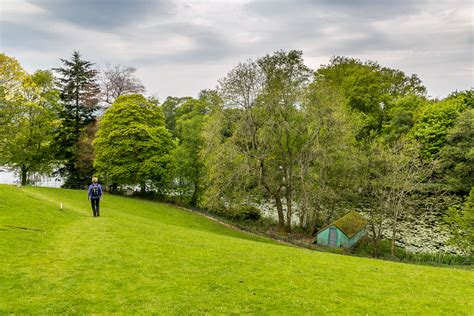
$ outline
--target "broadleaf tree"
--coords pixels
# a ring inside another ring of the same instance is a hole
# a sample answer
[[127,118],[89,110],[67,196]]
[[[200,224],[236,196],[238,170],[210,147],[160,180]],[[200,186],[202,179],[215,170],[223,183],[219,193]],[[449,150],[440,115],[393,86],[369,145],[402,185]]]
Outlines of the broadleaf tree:
[[426,93],[426,89],[422,84],[420,79],[415,75],[408,76],[402,71],[381,66],[377,62],[371,61],[362,61],[358,59],[339,56],[334,56],[328,65],[324,65],[315,72],[316,82],[324,82],[332,85],[340,91],[345,98],[347,105],[351,108],[360,111],[364,116],[364,123],[359,134],[359,138],[370,139],[379,134],[386,119],[386,113],[391,107],[394,101],[404,96],[409,95],[424,96]]
[[2,149],[0,155],[0,162],[18,172],[21,184],[26,185],[29,181],[32,174],[50,172],[54,159],[51,148],[52,136],[51,132],[57,125],[56,109],[59,97],[54,87],[54,78],[51,72],[40,70],[31,75],[25,72],[16,60],[2,54],[0,58],[0,71],[4,79],[0,84],[0,101],[2,113],[2,129],[5,128],[2,140]]
[[409,131],[409,136],[414,139],[420,144],[423,155],[426,159],[433,160],[439,158],[439,151],[446,145],[448,131],[452,128],[459,114],[467,108],[474,108],[474,104],[473,91],[463,91],[451,95],[439,102],[435,102],[423,107],[417,116],[413,128]]
[[112,66],[108,63],[101,71],[99,77],[99,82],[101,90],[101,100],[109,105],[113,103],[120,96],[128,94],[140,94],[145,92],[145,88],[141,81],[137,78],[135,74],[137,70],[134,67],[118,65]]
[[189,203],[193,206],[197,206],[203,189],[203,179],[204,166],[200,154],[204,146],[204,139],[202,134],[208,111],[205,101],[200,100],[190,99],[176,110],[176,124],[175,131],[178,141],[178,145],[173,153],[176,179],[179,183],[178,188],[182,196],[190,196]]
[[[204,200],[212,203],[227,198],[226,202],[232,204],[249,203],[254,196],[262,195],[274,202],[277,211],[280,230],[291,230],[291,219],[294,213],[293,206],[295,190],[294,186],[295,178],[294,171],[300,150],[305,141],[305,133],[298,127],[302,114],[298,109],[301,103],[311,74],[309,69],[304,65],[301,51],[279,52],[272,55],[268,55],[257,60],[237,65],[219,85],[224,102],[223,109],[215,111],[215,116],[228,116],[220,127],[213,126],[209,128],[215,132],[206,134],[214,139],[209,139],[209,144],[219,144],[213,154],[208,147],[208,163],[216,160],[217,155],[221,167],[235,167],[233,171],[208,168],[210,172],[208,176],[211,195]],[[231,187],[250,191],[240,196],[248,201],[235,201],[237,195],[227,196],[220,196],[220,194],[231,191],[222,187],[212,189],[213,186],[220,186],[227,181]],[[218,141],[226,125],[230,126],[231,134],[224,142]],[[222,181],[221,176],[214,174],[222,172],[232,178]],[[215,120],[211,119],[210,124],[215,124]]]
[[438,171],[444,183],[450,191],[463,195],[467,195],[474,186],[474,108],[468,108],[459,114],[453,126],[447,133],[445,146],[440,150],[439,157],[440,162]]
[[139,185],[142,192],[146,191],[146,185],[154,185],[159,190],[164,190],[170,179],[172,159],[170,152],[175,147],[175,143],[165,125],[163,112],[157,103],[150,100],[139,94],[132,94],[118,97],[111,107],[107,109],[100,121],[96,137],[93,143],[95,150],[95,158],[94,165],[106,181],[114,186],[119,185]]

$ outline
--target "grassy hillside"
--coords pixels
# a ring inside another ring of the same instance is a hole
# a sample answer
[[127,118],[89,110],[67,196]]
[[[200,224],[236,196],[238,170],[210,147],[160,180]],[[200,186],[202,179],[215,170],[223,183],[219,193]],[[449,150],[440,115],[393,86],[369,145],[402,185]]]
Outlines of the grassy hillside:
[[[220,225],[198,215],[157,203],[105,195],[100,218],[92,218],[85,192],[68,190],[40,188],[18,188],[0,185],[0,313],[112,313],[211,314],[249,313],[256,314],[328,314],[336,312],[344,314],[474,314],[474,274],[470,271],[403,264],[317,252],[277,244],[272,241],[238,232]],[[59,210],[59,202],[64,203],[64,210]]]

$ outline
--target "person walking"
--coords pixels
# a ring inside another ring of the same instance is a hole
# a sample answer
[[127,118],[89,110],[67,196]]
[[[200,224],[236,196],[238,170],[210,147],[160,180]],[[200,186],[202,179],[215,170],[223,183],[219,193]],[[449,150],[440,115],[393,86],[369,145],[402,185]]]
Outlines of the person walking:
[[98,178],[97,177],[93,177],[92,179],[92,183],[89,187],[88,192],[88,198],[91,202],[92,209],[94,218],[95,217],[99,217],[100,215],[99,207],[99,203],[102,199],[102,197],[103,191],[101,186],[98,182]]

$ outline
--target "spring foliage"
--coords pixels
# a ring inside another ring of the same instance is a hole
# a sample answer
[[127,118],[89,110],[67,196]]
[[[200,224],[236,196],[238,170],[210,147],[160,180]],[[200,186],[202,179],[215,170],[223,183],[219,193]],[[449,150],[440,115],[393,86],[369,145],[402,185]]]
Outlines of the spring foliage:
[[94,164],[98,171],[111,183],[126,184],[144,184],[149,181],[160,184],[164,183],[167,176],[167,167],[171,161],[170,152],[175,145],[169,132],[165,127],[164,116],[157,102],[147,99],[141,95],[134,94],[119,97],[105,113],[99,123],[99,128],[94,142],[96,157]]

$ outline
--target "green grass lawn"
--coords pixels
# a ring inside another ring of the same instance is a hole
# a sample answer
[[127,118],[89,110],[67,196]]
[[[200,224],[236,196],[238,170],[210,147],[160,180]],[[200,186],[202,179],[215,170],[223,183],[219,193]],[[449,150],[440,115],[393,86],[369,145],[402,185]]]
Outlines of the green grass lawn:
[[[177,314],[278,314],[282,315],[321,314],[427,314],[474,315],[474,275],[472,271],[405,264],[317,252],[288,246],[227,228],[199,215],[158,203],[107,195],[101,206],[101,218],[92,218],[85,191],[41,188],[0,186],[0,313],[36,314],[67,313],[131,314],[138,313]],[[59,210],[59,202],[64,203],[64,210]]]

